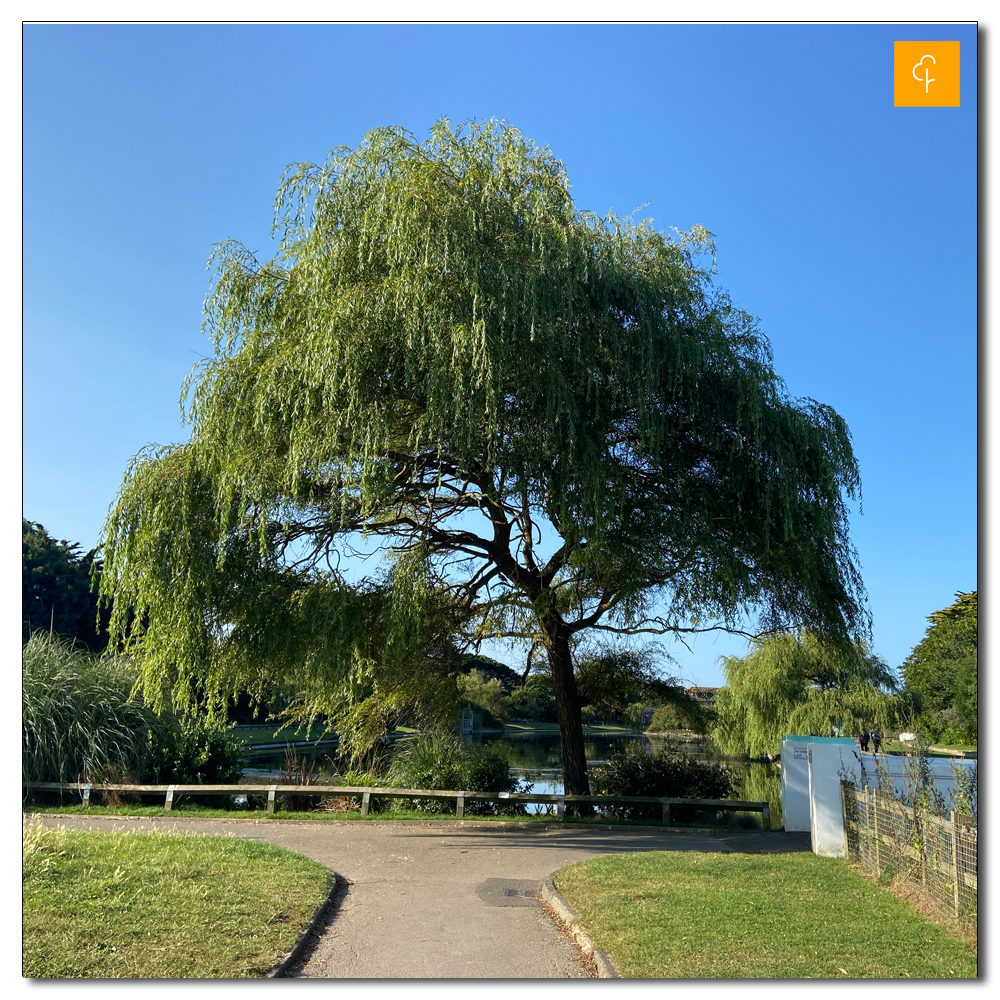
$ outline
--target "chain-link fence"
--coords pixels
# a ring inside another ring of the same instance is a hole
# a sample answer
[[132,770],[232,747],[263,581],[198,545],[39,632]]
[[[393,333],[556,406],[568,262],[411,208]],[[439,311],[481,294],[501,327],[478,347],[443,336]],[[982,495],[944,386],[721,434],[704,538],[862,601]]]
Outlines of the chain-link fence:
[[959,920],[976,917],[978,908],[978,831],[975,819],[952,811],[947,818],[934,814],[924,807],[905,804],[881,789],[855,788],[850,782],[842,782],[842,790],[848,855],[879,875],[891,878],[901,877],[922,890],[943,916]]

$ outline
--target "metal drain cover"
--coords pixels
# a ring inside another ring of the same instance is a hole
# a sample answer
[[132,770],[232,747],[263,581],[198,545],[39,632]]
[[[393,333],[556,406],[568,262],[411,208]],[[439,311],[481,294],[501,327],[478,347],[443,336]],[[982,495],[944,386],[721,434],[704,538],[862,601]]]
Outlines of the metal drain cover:
[[486,905],[495,906],[536,906],[540,904],[539,892],[543,883],[538,880],[528,880],[489,878],[477,887],[476,893]]

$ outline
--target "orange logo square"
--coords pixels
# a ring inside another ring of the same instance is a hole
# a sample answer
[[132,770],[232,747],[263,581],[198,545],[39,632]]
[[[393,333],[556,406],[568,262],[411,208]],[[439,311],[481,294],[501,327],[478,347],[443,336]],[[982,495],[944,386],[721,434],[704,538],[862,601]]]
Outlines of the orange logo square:
[[960,103],[959,53],[960,45],[959,41],[894,41],[894,107],[958,107]]

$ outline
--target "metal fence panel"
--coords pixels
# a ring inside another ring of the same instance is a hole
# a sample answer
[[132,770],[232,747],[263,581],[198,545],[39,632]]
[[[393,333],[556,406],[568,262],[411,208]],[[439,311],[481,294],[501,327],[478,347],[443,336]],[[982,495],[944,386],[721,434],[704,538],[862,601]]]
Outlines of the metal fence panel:
[[919,886],[942,914],[957,920],[976,915],[978,910],[978,829],[974,818],[953,812],[946,818],[915,805],[905,805],[882,790],[856,787],[845,781],[842,788],[848,856],[857,859],[868,869],[891,878],[901,877],[914,886]]

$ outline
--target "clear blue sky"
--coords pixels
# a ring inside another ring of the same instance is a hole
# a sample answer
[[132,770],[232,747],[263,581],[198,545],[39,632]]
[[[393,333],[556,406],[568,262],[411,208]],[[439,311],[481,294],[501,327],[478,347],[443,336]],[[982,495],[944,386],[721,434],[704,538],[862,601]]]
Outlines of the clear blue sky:
[[[212,244],[231,236],[266,252],[274,191],[286,163],[321,159],[333,145],[353,145],[374,125],[400,124],[423,138],[434,119],[505,118],[565,161],[579,206],[626,213],[639,206],[662,228],[702,224],[717,236],[719,283],[761,321],[790,392],[831,404],[847,419],[861,466],[865,504],[851,522],[873,611],[875,650],[896,667],[923,634],[926,615],[977,585],[977,181],[976,32],[973,26],[33,26],[24,35],[24,515],[59,536],[93,547],[130,457],[147,443],[183,440],[178,403],[181,380],[209,346],[198,330]],[[955,39],[961,41],[961,108],[893,108],[893,40]],[[681,673],[696,683],[721,684],[716,656],[745,650],[742,641],[701,639],[692,653],[676,648]]]

